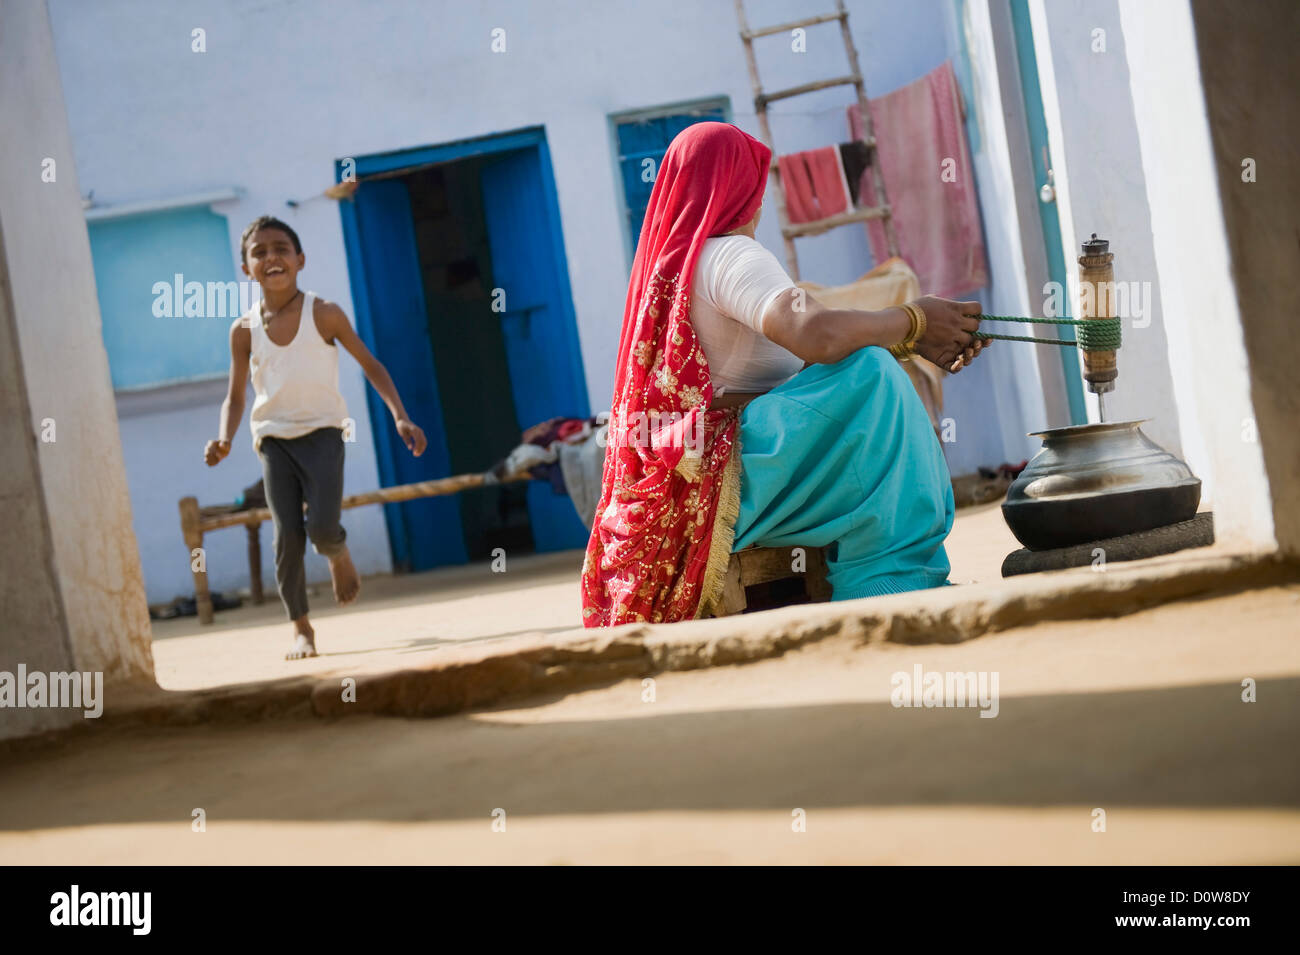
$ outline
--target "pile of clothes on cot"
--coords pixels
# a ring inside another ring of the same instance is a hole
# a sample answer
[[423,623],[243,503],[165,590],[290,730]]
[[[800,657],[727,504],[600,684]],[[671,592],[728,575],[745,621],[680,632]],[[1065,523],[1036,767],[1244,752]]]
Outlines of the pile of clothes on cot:
[[555,417],[526,429],[521,436],[521,443],[485,473],[485,483],[491,484],[524,474],[533,479],[549,482],[557,494],[567,494],[587,529],[592,527],[600,495],[609,412],[603,413],[587,418]]

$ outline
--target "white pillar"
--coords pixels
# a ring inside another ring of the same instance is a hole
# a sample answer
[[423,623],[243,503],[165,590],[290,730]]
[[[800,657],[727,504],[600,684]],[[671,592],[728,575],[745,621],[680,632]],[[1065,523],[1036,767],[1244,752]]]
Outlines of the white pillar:
[[1171,362],[1181,403],[1194,406],[1195,416],[1183,424],[1196,429],[1198,441],[1187,440],[1186,458],[1213,500],[1217,540],[1239,546],[1271,548],[1275,545],[1271,498],[1259,442],[1245,439],[1254,421],[1250,373],[1214,163],[1191,10],[1187,0],[1127,0],[1119,7],[1128,48],[1130,81],[1146,179],[1156,259],[1169,330]]
[[[7,489],[6,508],[42,508],[63,623],[42,629],[41,643],[60,642],[73,669],[104,672],[105,683],[152,680],[151,633],[125,476],[106,352],[102,340],[92,261],[45,2],[0,0],[0,116],[5,132],[0,141],[0,227],[4,239],[0,278],[9,283],[6,310],[16,341],[9,363],[21,363],[30,415],[20,436],[36,451],[24,486]],[[12,629],[36,618],[45,599],[37,591],[10,593],[6,588],[4,654],[14,649]],[[0,557],[0,575],[25,574],[41,555],[5,549]]]
[[[1090,233],[1108,240],[1115,257],[1115,283],[1125,287],[1120,304],[1124,341],[1117,358],[1119,375],[1115,390],[1105,395],[1106,415],[1109,421],[1150,419],[1143,431],[1174,454],[1183,453],[1180,417],[1169,361],[1163,289],[1158,280],[1136,118],[1131,100],[1125,49],[1130,45],[1121,27],[1116,0],[1031,0],[1030,9],[1057,190],[1057,200],[1074,316],[1079,316],[1077,256]],[[1097,420],[1097,399],[1084,387],[1091,420]]]

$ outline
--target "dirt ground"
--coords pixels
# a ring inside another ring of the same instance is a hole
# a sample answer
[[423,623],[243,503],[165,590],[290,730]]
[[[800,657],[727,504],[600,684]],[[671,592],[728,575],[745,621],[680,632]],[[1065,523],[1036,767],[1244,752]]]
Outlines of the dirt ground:
[[[352,675],[416,665],[444,646],[504,639],[526,633],[554,633],[580,627],[577,579],[582,561],[581,551],[508,558],[505,573],[494,573],[487,562],[418,574],[365,578],[361,600],[345,610],[332,606],[328,586],[317,587],[310,600],[320,656],[311,660],[285,661],[283,657],[291,631],[273,587],[264,604],[219,612],[212,626],[201,626],[195,617],[153,622],[156,679],[163,688],[179,690],[258,681],[309,673],[340,672]],[[999,503],[960,509],[947,545],[954,584],[999,580],[1002,558],[1019,546],[1002,520]]]
[[[1300,644],[1300,587],[1277,587],[1224,598],[1176,603],[1118,619],[1046,624],[944,646],[816,644],[786,657],[743,666],[661,674],[651,685],[635,680],[444,719],[311,719],[219,727],[133,729],[88,735],[52,750],[5,756],[0,767],[0,858],[9,863],[953,863],[1300,863]],[[984,719],[972,708],[899,708],[890,704],[892,674],[925,670],[998,673],[998,716]],[[1242,702],[1242,680],[1255,680],[1257,702]],[[206,831],[193,831],[194,810],[202,810]]]

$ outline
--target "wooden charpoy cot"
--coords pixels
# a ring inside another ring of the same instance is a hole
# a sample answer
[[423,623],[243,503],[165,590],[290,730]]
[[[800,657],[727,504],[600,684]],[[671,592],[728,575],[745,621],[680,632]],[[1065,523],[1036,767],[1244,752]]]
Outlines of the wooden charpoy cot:
[[[243,526],[247,529],[251,600],[256,604],[264,603],[261,569],[260,524],[271,519],[269,508],[238,510],[231,505],[200,507],[195,497],[189,495],[179,501],[182,536],[190,553],[198,616],[202,624],[212,624],[214,613],[206,568],[206,554],[203,560],[196,560],[195,549],[202,549],[205,534],[222,528]],[[474,473],[391,487],[343,497],[342,509],[378,503],[395,503],[426,497],[446,495],[485,485],[485,474]],[[527,479],[527,474],[503,477],[500,484]]]

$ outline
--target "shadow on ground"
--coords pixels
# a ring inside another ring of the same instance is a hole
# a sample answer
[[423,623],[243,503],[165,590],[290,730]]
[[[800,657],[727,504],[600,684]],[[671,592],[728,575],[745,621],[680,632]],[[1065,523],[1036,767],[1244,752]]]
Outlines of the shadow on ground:
[[[413,821],[484,819],[495,806],[524,815],[655,811],[978,805],[1027,808],[1063,805],[1201,808],[1292,808],[1300,806],[1300,770],[1294,757],[1300,714],[1300,677],[1260,681],[1258,704],[1243,703],[1238,683],[1138,690],[1003,698],[997,719],[980,718],[974,709],[898,709],[883,701],[655,714],[634,707],[620,719],[510,723],[508,711],[431,720],[356,718],[340,721],[275,721],[238,727],[128,730],[78,738],[56,750],[8,755],[0,764],[0,830],[17,831],[92,824],[173,821],[187,826],[195,806],[217,820],[318,821],[349,820]],[[640,682],[624,682],[632,701],[640,698]]]

